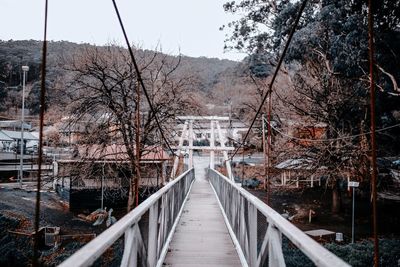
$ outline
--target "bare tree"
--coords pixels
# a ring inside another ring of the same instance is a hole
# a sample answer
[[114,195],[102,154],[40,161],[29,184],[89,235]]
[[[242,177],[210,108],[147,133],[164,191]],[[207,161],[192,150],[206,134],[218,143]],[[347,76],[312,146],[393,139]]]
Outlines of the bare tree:
[[187,89],[191,79],[186,79],[174,77],[174,71],[179,65],[179,58],[175,59],[159,53],[135,50],[142,77],[152,100],[154,111],[150,110],[148,105],[140,95],[142,88],[139,88],[137,76],[127,50],[121,47],[113,45],[102,47],[88,46],[69,58],[64,58],[68,90],[68,96],[71,100],[68,110],[73,123],[84,122],[88,125],[85,138],[80,142],[97,145],[97,148],[105,148],[112,144],[122,145],[123,150],[118,152],[126,154],[125,160],[129,161],[130,176],[136,173],[135,177],[129,177],[129,189],[128,210],[132,209],[138,196],[134,189],[139,185],[138,168],[138,160],[146,150],[140,149],[140,156],[135,152],[136,146],[134,141],[140,140],[139,146],[162,145],[161,139],[154,118],[156,114],[164,128],[173,120],[175,116],[182,113],[189,108],[190,98]]
[[280,161],[291,158],[307,160],[309,168],[320,175],[327,177],[327,184],[333,188],[332,212],[338,212],[340,205],[340,197],[338,189],[338,180],[349,177],[359,180],[368,179],[368,159],[369,147],[366,141],[367,123],[367,104],[366,91],[361,82],[348,79],[332,72],[326,65],[324,61],[313,60],[296,69],[291,78],[291,90],[276,90],[277,101],[273,111],[274,119],[280,126],[283,132],[288,132],[283,129],[290,129],[290,135],[284,136],[276,132],[274,156]]

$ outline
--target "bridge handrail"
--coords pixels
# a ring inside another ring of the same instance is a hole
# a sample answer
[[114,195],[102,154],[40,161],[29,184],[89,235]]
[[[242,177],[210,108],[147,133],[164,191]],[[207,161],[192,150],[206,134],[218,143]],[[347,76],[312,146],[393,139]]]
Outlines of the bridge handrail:
[[[164,258],[177,221],[179,219],[183,206],[194,180],[194,169],[190,169],[185,172],[156,192],[134,209],[114,224],[59,265],[62,267],[69,267],[90,266],[109,248],[121,237],[125,234],[124,247],[121,266],[136,266],[139,257],[141,261],[141,266],[161,266]],[[138,224],[141,218],[147,212],[149,212],[147,246],[145,246]]]
[[[239,186],[216,170],[208,169],[208,176],[213,187],[217,195],[226,217],[229,224],[228,228],[232,231],[240,248],[239,252],[245,259],[249,266],[263,266],[268,254],[269,266],[285,266],[285,262],[282,250],[282,234],[285,236],[311,260],[317,266],[333,267],[338,266],[351,266],[322,246],[280,215],[280,214],[267,205],[258,198]],[[266,219],[265,224],[268,223],[268,227],[262,239],[258,240],[258,234],[257,213],[264,215]],[[257,241],[262,242],[261,248]]]

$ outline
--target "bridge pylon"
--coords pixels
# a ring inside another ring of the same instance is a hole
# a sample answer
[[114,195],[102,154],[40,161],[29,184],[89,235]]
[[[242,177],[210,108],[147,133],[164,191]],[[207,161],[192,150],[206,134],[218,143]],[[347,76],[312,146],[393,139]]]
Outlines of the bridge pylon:
[[[234,180],[230,161],[228,151],[232,151],[236,148],[225,145],[226,139],[219,122],[222,121],[229,121],[230,117],[208,116],[180,116],[176,119],[184,122],[183,126],[177,147],[172,147],[176,149],[177,153],[175,153],[174,163],[170,177],[171,180],[175,178],[177,174],[180,156],[182,155],[182,151],[188,151],[188,166],[190,170],[193,166],[193,150],[210,151],[210,168],[214,170],[215,164],[215,153],[222,152],[224,164],[226,165],[227,175],[231,180]],[[194,146],[193,142],[195,138],[194,131],[195,130],[194,126],[198,125],[202,126],[207,124],[210,124],[210,144],[207,146]],[[216,144],[216,134],[215,130],[217,130],[219,145]],[[184,145],[186,140],[188,145]]]

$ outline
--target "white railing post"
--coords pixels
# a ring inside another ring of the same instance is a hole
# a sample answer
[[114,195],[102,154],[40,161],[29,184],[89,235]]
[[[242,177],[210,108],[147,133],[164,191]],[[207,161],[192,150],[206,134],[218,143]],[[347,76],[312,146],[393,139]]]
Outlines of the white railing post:
[[248,237],[247,226],[245,223],[245,200],[243,196],[239,196],[240,202],[240,214],[239,221],[240,219],[239,228],[239,241],[242,247],[242,249],[248,261],[249,255],[249,242]]
[[269,266],[284,267],[286,266],[282,250],[282,236],[279,230],[276,228],[271,224],[269,226],[270,230],[269,234],[268,251]]
[[137,265],[137,248],[135,232],[135,225],[133,225],[125,231],[124,244],[124,250],[122,259],[121,263],[121,267],[126,267],[131,266],[136,267]]
[[148,244],[148,266],[155,266],[157,262],[157,242],[158,222],[158,202],[156,202],[150,209],[149,219],[149,223]]
[[249,238],[249,266],[252,267],[256,267],[257,265],[257,209],[250,203],[252,202],[248,202],[248,220],[249,226],[248,224]]
[[[269,228],[268,228],[263,239],[262,244],[260,250],[260,252],[258,256],[257,262],[257,266],[263,266],[268,253],[267,249],[268,247],[269,235],[270,237],[269,232],[270,232]],[[266,219],[265,221],[266,225],[268,223]]]

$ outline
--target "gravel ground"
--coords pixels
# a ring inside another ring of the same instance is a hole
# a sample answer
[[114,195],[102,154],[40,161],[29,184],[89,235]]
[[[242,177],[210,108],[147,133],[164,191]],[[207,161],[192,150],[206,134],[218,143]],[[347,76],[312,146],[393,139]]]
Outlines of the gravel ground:
[[[55,192],[41,192],[41,199],[40,226],[60,226],[63,233],[86,232],[90,233],[99,229],[92,227],[90,223],[82,221],[68,211],[68,208],[62,200],[57,196]],[[16,214],[17,216],[21,216],[31,223],[27,229],[22,229],[20,230],[33,231],[36,196],[36,191],[16,189],[0,188],[0,213]]]
[[[351,234],[351,217],[352,205],[351,198],[343,192],[342,197],[342,207],[339,214],[333,214],[331,211],[331,193],[329,189],[322,187],[311,189],[289,189],[275,188],[271,189],[271,207],[280,213],[288,212],[289,216],[294,216],[292,222],[303,231],[319,229],[326,229],[335,232],[342,232],[347,240],[350,240]],[[378,202],[378,232],[380,237],[387,237],[400,238],[400,229],[398,226],[400,222],[400,213],[394,212],[400,209],[400,203],[394,202]],[[371,237],[372,233],[371,214],[371,204],[367,198],[359,198],[356,200],[355,225],[355,236],[357,240]],[[255,195],[263,201],[266,202],[266,192],[261,189],[256,190],[252,189],[247,190]],[[311,208],[316,213],[310,224],[308,220],[308,213]]]
[[[28,266],[31,264],[33,237],[9,233],[10,230],[29,234],[33,232],[36,196],[36,191],[32,191],[32,186],[28,184],[24,189],[12,188],[13,186],[1,185],[0,191],[0,266]],[[57,226],[61,228],[61,235],[73,235],[90,234],[94,233],[98,234],[104,230],[104,227],[94,227],[91,223],[80,220],[72,213],[68,211],[68,208],[54,192],[44,190],[41,194],[41,199],[40,226]],[[58,264],[86,243],[79,238],[74,239],[64,240],[57,248],[42,248],[40,251],[42,255],[41,261],[44,266],[54,266]]]

